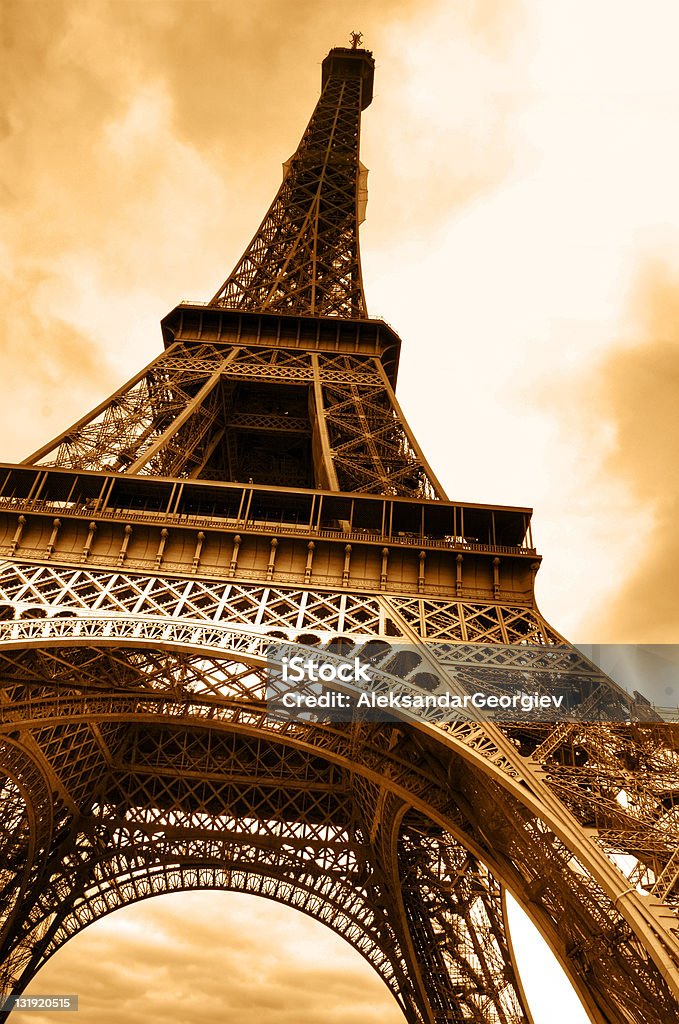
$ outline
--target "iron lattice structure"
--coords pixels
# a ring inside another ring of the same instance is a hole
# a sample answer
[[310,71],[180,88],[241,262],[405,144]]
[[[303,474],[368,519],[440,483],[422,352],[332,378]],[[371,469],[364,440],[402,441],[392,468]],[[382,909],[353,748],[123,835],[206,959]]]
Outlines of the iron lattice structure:
[[365,51],[334,49],[323,62],[322,93],[306,131],[294,156],[284,165],[284,180],[261,226],[233,272],[212,300],[212,304],[234,308],[361,318],[366,316],[357,230],[365,209],[367,173],[359,163],[360,114],[372,99],[374,63],[365,59]]
[[[166,350],[118,392],[24,463],[0,469],[0,664],[2,989],[18,994],[69,937],[106,913],[157,893],[205,887],[257,893],[291,905],[327,924],[362,953],[386,982],[410,1022],[530,1023],[506,925],[506,892],[517,898],[552,947],[596,1024],[668,1024],[678,1010],[679,734],[643,703],[633,702],[546,623],[536,606],[532,582],[539,564],[530,536],[530,510],[449,502],[423,457],[394,397],[400,340],[389,326],[365,316],[357,239],[362,173],[358,158],[359,111],[370,103],[373,61],[366,50],[337,48],[324,61],[322,97],[271,209],[241,262],[210,305],[181,304],[162,321]],[[558,722],[396,717],[389,722],[297,720],[271,714],[266,702],[267,651],[272,639],[298,653],[324,645],[330,658],[365,655],[383,688],[423,691],[435,670],[460,694],[482,685],[499,694],[518,679],[531,691],[564,693],[566,710]],[[393,642],[417,645],[410,659],[394,653]]]

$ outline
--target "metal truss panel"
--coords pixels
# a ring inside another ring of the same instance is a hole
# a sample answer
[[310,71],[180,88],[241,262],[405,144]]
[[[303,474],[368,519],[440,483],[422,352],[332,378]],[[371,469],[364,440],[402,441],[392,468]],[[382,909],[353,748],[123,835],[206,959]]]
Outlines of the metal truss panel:
[[366,104],[366,75],[374,66],[370,53],[356,50],[351,62],[336,62],[325,80],[322,93],[296,153],[285,166],[283,182],[274,202],[238,265],[210,303],[235,308],[361,318],[366,316],[358,243],[360,168],[359,155],[360,111]]

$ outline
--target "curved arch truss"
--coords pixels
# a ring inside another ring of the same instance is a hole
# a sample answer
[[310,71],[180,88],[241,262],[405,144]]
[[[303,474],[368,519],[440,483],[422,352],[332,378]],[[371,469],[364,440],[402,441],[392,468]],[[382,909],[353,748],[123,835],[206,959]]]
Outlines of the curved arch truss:
[[[634,868],[626,879],[610,855],[632,848],[634,810],[614,801],[615,786],[575,784],[563,738],[564,726],[500,727],[472,722],[449,724],[294,721],[271,714],[265,700],[265,669],[260,647],[272,634],[231,629],[229,645],[200,646],[194,621],[181,623],[164,650],[152,619],[133,625],[124,617],[101,616],[95,641],[91,617],[40,618],[34,614],[3,623],[1,734],[27,765],[13,773],[26,792],[6,830],[6,851],[23,844],[22,863],[3,855],[4,878],[16,880],[4,927],[4,987],[19,990],[72,934],[117,907],[159,893],[201,886],[256,893],[287,903],[331,926],[367,958],[393,992],[409,1021],[469,1020],[510,1024],[528,1020],[505,929],[503,888],[511,890],[526,908],[566,968],[595,1021],[663,1022],[677,1005],[672,985],[672,932],[658,926],[651,897],[629,892],[631,873],[647,885],[671,863],[672,814],[657,817],[653,851],[637,841]],[[601,764],[614,743],[622,760],[642,736],[648,765],[671,756],[662,726],[568,727],[570,743]],[[609,824],[583,847],[579,822],[597,805]],[[50,813],[25,813],[49,795]],[[649,961],[644,950],[654,943],[665,953]]]

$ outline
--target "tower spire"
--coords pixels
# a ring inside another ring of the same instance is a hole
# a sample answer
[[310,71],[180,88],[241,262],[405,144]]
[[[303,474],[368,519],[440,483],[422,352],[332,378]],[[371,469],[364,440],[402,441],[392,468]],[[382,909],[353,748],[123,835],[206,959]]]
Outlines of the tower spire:
[[358,48],[352,36],[352,48],[334,47],[322,63],[322,93],[294,156],[285,164],[283,182],[267,214],[237,266],[212,299],[210,305],[245,310],[360,318],[367,317],[360,262],[358,232],[365,195],[365,170],[359,162],[360,115],[372,100],[374,61],[370,51]]

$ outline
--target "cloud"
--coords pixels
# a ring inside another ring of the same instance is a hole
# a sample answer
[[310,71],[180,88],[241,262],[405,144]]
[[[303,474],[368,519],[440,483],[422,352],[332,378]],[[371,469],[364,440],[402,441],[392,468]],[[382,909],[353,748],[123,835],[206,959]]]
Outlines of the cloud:
[[54,315],[48,305],[42,305],[36,297],[48,282],[48,274],[34,269],[24,272],[17,281],[8,272],[0,273],[0,302],[6,314],[0,332],[0,357],[2,362],[4,387],[12,380],[12,393],[4,396],[7,425],[2,433],[3,449],[2,461],[21,461],[69,423],[64,408],[72,410],[72,420],[93,404],[92,395],[105,396],[111,383],[106,371],[106,360],[91,339],[71,322]]
[[[131,1024],[146,1024],[150,1021],[172,1019],[181,1024],[209,1024],[246,1018],[256,1024],[364,1024],[399,1024],[404,1018],[384,984],[356,952],[327,928],[296,911],[260,898],[241,894],[193,893],[165,895],[116,913],[92,925],[69,941],[37,975],[28,992],[79,993],[79,1024],[113,1024],[123,1018]],[[48,1018],[35,1015],[35,1024],[48,1024]]]
[[[634,537],[634,549],[625,573],[613,589],[610,603],[599,615],[598,631],[610,642],[659,643],[676,642],[679,629],[675,584],[679,576],[679,476],[677,469],[679,441],[679,276],[662,263],[649,266],[640,278],[629,314],[636,329],[635,345],[614,351],[601,365],[595,397],[602,417],[612,424],[614,441],[601,470],[625,481],[639,507],[653,516],[653,528]],[[616,508],[609,513],[616,517]]]

